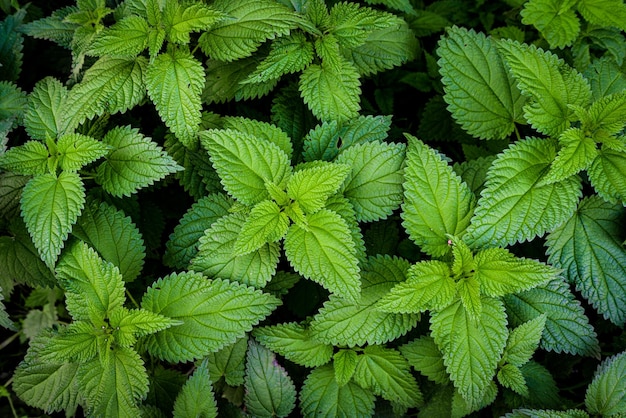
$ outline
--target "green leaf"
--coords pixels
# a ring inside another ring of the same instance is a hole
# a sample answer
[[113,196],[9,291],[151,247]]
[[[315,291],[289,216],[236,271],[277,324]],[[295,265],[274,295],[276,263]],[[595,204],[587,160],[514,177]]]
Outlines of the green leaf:
[[199,240],[198,253],[191,261],[190,268],[195,271],[201,272],[206,276],[223,278],[260,288],[264,287],[275,273],[279,259],[279,243],[264,243],[255,251],[245,254],[238,254],[236,250],[236,243],[246,222],[247,213],[238,212],[223,217],[213,223]]
[[201,120],[201,113],[202,105],[200,97],[205,84],[205,75],[203,66],[187,50],[170,48],[166,53],[159,54],[149,66],[145,74],[147,91],[161,118],[181,142],[187,146],[195,142]]
[[67,6],[54,11],[51,16],[31,21],[21,26],[20,31],[36,39],[45,39],[50,40],[70,50],[73,37],[76,30],[79,25],[65,20],[65,17],[79,9],[75,6]]
[[311,331],[303,325],[293,322],[291,323],[284,323],[271,326],[258,327],[253,330],[253,336],[262,344],[268,348],[295,363],[307,367],[315,367],[323,365],[329,362],[333,355],[333,349],[332,345],[323,343],[314,338]]
[[243,83],[254,71],[259,63],[258,58],[254,57],[250,57],[231,62],[213,60],[209,60],[206,64],[206,82],[204,90],[202,94],[202,101],[207,104],[216,103],[221,103],[233,100],[239,101],[253,99],[261,97],[267,94],[276,86],[278,79],[272,79],[262,83],[246,84]]
[[384,294],[396,284],[404,280],[409,264],[404,260],[387,256],[370,257],[363,265],[361,273],[362,287],[361,297],[357,302],[335,295],[331,295],[328,300],[314,317],[310,325],[312,334],[315,339],[328,344],[343,346],[358,346],[368,344],[382,344],[400,337],[404,335],[416,325],[420,315],[409,313],[388,313],[378,309],[377,304],[380,296]]
[[45,348],[37,353],[44,361],[51,362],[61,362],[70,361],[78,363],[82,363],[92,360],[98,353],[97,329],[94,325],[86,321],[77,321],[61,328],[51,336]]
[[62,136],[58,139],[57,146],[57,151],[59,154],[59,165],[62,170],[69,171],[78,171],[84,166],[104,156],[110,151],[107,145],[88,136],[75,133]]
[[615,27],[626,31],[626,6],[623,1],[617,0],[582,0],[576,3],[577,10],[586,20],[595,25],[603,27]]
[[532,45],[523,44],[509,40],[500,40],[498,44],[498,49],[503,56],[518,84],[518,88],[531,99],[524,107],[524,116],[536,130],[547,135],[558,135],[569,127],[574,115],[568,105],[576,105],[584,107],[588,105],[591,97],[591,90],[589,84],[582,75],[566,64],[553,53],[545,51]]
[[96,252],[85,243],[77,242],[64,253],[58,264],[56,271],[58,279],[66,291],[66,301],[67,309],[75,320],[90,320],[95,325],[103,324],[104,318],[108,318],[111,312],[122,307],[125,301],[125,290],[123,281],[118,269],[112,264],[102,260]]
[[40,175],[48,172],[48,164],[49,152],[45,145],[38,141],[28,141],[22,145],[11,148],[0,155],[0,166],[4,169],[18,174],[27,175]]
[[430,310],[442,310],[453,302],[457,294],[457,288],[448,264],[441,261],[432,260],[420,262],[411,266],[407,273],[408,279],[396,285],[378,301],[377,306],[381,311],[387,312],[410,313],[418,313]]
[[183,362],[201,358],[211,352],[233,343],[269,314],[280,303],[278,299],[249,287],[219,279],[209,280],[198,273],[174,273],[157,281],[148,289],[141,302],[142,308],[155,312],[173,319],[183,321],[182,325],[176,326],[145,337],[145,345],[150,354],[170,362]]
[[496,372],[496,368],[503,352],[508,334],[506,326],[506,315],[502,303],[496,299],[482,297],[482,312],[480,317],[474,320],[459,301],[440,311],[432,313],[431,320],[431,335],[443,354],[444,363],[452,381],[463,398],[471,405],[479,403],[485,394]]
[[626,255],[622,243],[622,231],[623,207],[606,202],[597,195],[582,200],[573,216],[547,236],[547,252],[551,263],[564,270],[565,276],[600,313],[607,319],[620,326],[626,323]]
[[150,29],[146,20],[138,16],[132,15],[124,18],[112,26],[105,29],[96,35],[87,52],[89,55],[100,56],[108,55],[112,56],[129,57],[134,57],[141,53],[148,45],[148,34]]
[[601,197],[609,202],[614,203],[619,202],[626,206],[626,152],[621,152],[608,149],[603,149],[598,156],[593,162],[588,170],[588,174],[592,185],[596,191]]
[[474,209],[475,199],[469,188],[454,172],[439,153],[425,144],[417,138],[407,135],[409,142],[406,161],[404,190],[405,198],[402,208],[403,225],[412,240],[425,252],[434,256],[441,256],[449,252],[448,235],[461,236],[467,227]]
[[168,328],[172,326],[180,325],[181,323],[172,319],[143,309],[131,309],[121,308],[116,309],[111,312],[109,324],[113,331],[113,336],[117,344],[123,347],[129,347],[135,344],[137,337],[145,336]]
[[391,144],[383,142],[375,141],[350,146],[337,157],[336,162],[350,166],[352,169],[342,188],[343,194],[354,207],[359,222],[369,222],[387,218],[394,210],[398,209],[403,199],[403,189],[402,184],[404,180],[403,173],[406,147],[402,144]]
[[288,155],[276,144],[249,134],[229,129],[225,130],[208,130],[200,133],[201,143],[209,152],[214,166],[220,177],[225,189],[235,198],[244,204],[253,205],[269,198],[265,184],[270,182],[284,189],[291,174],[291,168]]
[[356,351],[349,349],[342,349],[333,355],[333,366],[337,383],[341,387],[348,383],[352,378],[356,370],[358,359]]
[[548,42],[551,49],[568,47],[575,41],[579,34],[580,30],[580,22],[575,12],[574,8],[577,2],[570,0],[565,1],[555,0],[530,0],[524,4],[524,7],[520,13],[522,17],[522,23],[528,25],[533,25],[543,36]]
[[352,381],[342,386],[338,385],[332,365],[315,368],[307,377],[300,393],[300,406],[303,416],[347,418],[358,416],[368,417],[374,414],[375,397],[370,391],[362,388]]
[[609,135],[615,135],[620,133],[626,124],[626,92],[622,92],[618,93],[612,93],[597,100],[589,107],[588,112],[590,123],[586,128],[592,131],[595,137],[603,138]]
[[122,418],[140,416],[138,402],[145,397],[148,391],[148,378],[142,358],[133,350],[119,347],[114,350],[110,350],[105,353],[106,359],[103,363],[98,357],[88,362],[80,365],[78,373],[78,384],[82,395],[86,398],[87,413],[94,416],[114,416]]
[[283,367],[277,363],[275,355],[263,346],[250,339],[247,353],[244,403],[247,411],[256,417],[287,417],[295,407],[296,393],[295,386]]
[[190,33],[195,32],[204,31],[210,28],[223,17],[221,13],[201,3],[194,3],[187,6],[180,5],[178,1],[165,2],[163,13],[163,20],[169,41],[181,44],[188,44],[190,41]]
[[563,281],[559,279],[552,281],[545,285],[517,294],[505,295],[504,299],[509,320],[511,326],[518,326],[543,314],[546,314],[546,322],[540,345],[542,349],[559,353],[563,352],[573,354],[594,356],[599,354],[599,344],[596,334],[580,304]]
[[596,143],[593,138],[586,135],[584,131],[578,128],[569,128],[559,136],[560,149],[543,181],[548,184],[562,181],[582,170],[588,169],[598,154]]
[[214,383],[218,381],[223,377],[225,381],[228,385],[236,387],[244,384],[245,366],[245,358],[248,347],[248,337],[246,336],[239,339],[233,344],[227,346],[216,352],[210,353],[207,357],[209,372],[211,380]]
[[447,29],[446,36],[439,41],[437,53],[440,57],[438,64],[444,86],[444,99],[448,105],[448,109],[459,124],[470,134],[481,139],[505,139],[514,131],[516,123],[523,123],[522,110],[525,100],[516,86],[514,81],[507,71],[492,39],[481,33],[454,26]]
[[242,255],[250,253],[259,249],[268,243],[276,242],[282,239],[287,232],[290,222],[288,217],[274,201],[266,200],[255,205],[250,212],[237,237],[233,250],[236,255]]
[[0,287],[0,326],[5,328],[11,331],[17,331],[17,329],[6,311],[6,307],[5,306],[2,302],[3,299],[4,301],[4,296],[2,293],[2,287]]
[[275,125],[257,120],[234,116],[223,116],[220,120],[223,124],[223,129],[232,129],[242,133],[254,136],[260,139],[263,139],[275,144],[291,159],[293,155],[293,146],[290,138],[282,129]]
[[590,413],[595,415],[608,416],[623,413],[626,409],[626,352],[622,352],[605,360],[599,365],[590,386],[588,386],[585,398],[585,405]]
[[365,246],[360,226],[356,218],[356,214],[354,208],[347,199],[339,194],[336,194],[328,199],[326,203],[326,209],[330,210],[340,215],[347,225],[350,230],[353,242],[355,243],[356,255],[359,261],[362,262],[366,260]]
[[574,212],[580,196],[581,183],[579,177],[571,177],[561,182],[552,184],[542,184],[541,181],[555,157],[556,151],[553,142],[545,139],[531,138],[515,143],[498,156],[488,171],[486,184],[478,203],[466,235],[465,240],[471,247],[476,248],[488,246],[504,246],[533,239],[557,227]]
[[447,372],[443,359],[443,355],[435,343],[432,337],[428,336],[423,336],[399,347],[401,353],[411,366],[429,379],[439,384],[444,385],[448,383],[450,379]]
[[94,63],[85,73],[81,82],[75,85],[69,92],[65,101],[63,130],[59,133],[71,133],[76,127],[87,119],[106,113],[113,114],[123,112],[136,106],[144,99],[146,90],[144,80],[147,64],[147,59],[143,57],[129,58],[104,56]]
[[405,407],[417,407],[423,402],[422,395],[414,378],[409,372],[409,365],[399,352],[393,349],[384,348],[380,346],[370,345],[364,349],[363,354],[359,356],[353,380],[365,388],[371,388],[373,392],[387,400]]
[[203,34],[198,41],[200,47],[204,53],[214,59],[224,61],[231,61],[250,56],[264,41],[289,34],[290,30],[295,28],[301,20],[298,15],[282,4],[268,0],[262,0],[251,2],[244,0],[218,0],[211,5],[216,9],[223,12],[227,17],[216,23],[209,31]]
[[208,368],[206,362],[202,362],[200,365],[189,378],[177,396],[176,399],[173,412],[173,417],[178,418],[194,417],[203,418],[216,418],[218,414],[216,401],[214,395]]
[[527,363],[531,358],[538,346],[542,336],[543,331],[545,327],[546,319],[546,315],[541,315],[522,324],[510,331],[508,339],[503,356],[502,361],[515,366],[520,367]]
[[521,409],[516,409],[509,413],[504,416],[507,418],[589,418],[589,415],[585,411],[577,409],[561,410],[541,410],[535,409],[519,408]]
[[24,125],[29,136],[34,139],[45,140],[48,138],[56,138],[63,128],[66,116],[64,109],[68,93],[67,88],[59,81],[51,77],[46,77],[37,83],[28,98],[28,107],[24,116]]
[[322,121],[336,120],[342,122],[357,116],[360,109],[360,98],[361,92],[359,74],[352,64],[341,60],[337,69],[313,64],[306,68],[300,76],[299,88],[302,98],[314,115]]
[[0,24],[0,80],[17,81],[22,68],[23,54],[22,52],[24,37],[19,29],[26,14],[26,10],[22,9],[21,10],[18,5],[16,14],[6,16]]
[[109,193],[117,197],[129,196],[144,187],[151,185],[164,178],[169,174],[174,173],[182,169],[165,151],[148,137],[143,136],[138,130],[129,126],[118,126],[107,133],[102,141],[113,148],[103,163],[98,166],[96,174],[96,181]]
[[32,179],[23,189],[21,200],[21,206],[22,216],[30,234],[42,260],[52,269],[72,228],[83,208],[85,200],[84,187],[81,178],[75,173],[63,172],[57,177],[52,174],[43,174]]
[[497,374],[498,381],[501,385],[514,391],[525,397],[529,397],[529,389],[526,383],[523,375],[521,370],[517,366],[510,364],[506,364],[501,367]]
[[287,193],[288,197],[297,202],[306,213],[314,213],[324,207],[328,198],[335,193],[344,182],[350,171],[350,166],[342,163],[333,163],[318,161],[315,165],[301,169],[295,172],[287,184]]
[[517,257],[504,248],[492,248],[478,252],[475,256],[475,276],[481,286],[481,293],[487,296],[496,297],[527,290],[557,278],[560,272],[550,265],[531,259]]
[[358,261],[354,242],[347,224],[338,214],[327,209],[322,209],[307,217],[307,229],[295,224],[290,227],[285,238],[284,247],[287,258],[294,269],[305,277],[317,282],[338,296],[355,303],[360,297],[360,282]]
[[165,253],[163,259],[164,263],[172,268],[185,269],[198,252],[198,240],[204,235],[204,231],[210,227],[216,221],[229,213],[228,211],[235,201],[223,194],[211,194],[195,202],[181,219],[166,243]]

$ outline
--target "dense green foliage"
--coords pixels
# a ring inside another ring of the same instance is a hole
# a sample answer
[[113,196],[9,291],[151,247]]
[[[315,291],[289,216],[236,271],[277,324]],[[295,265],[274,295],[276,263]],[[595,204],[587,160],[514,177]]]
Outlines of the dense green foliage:
[[498,1],[422,0],[87,0],[27,3],[0,0],[0,323],[4,336],[0,344],[0,415],[9,416],[178,417],[325,417],[410,416],[603,417],[626,415],[626,40],[626,5],[623,0],[504,0]]

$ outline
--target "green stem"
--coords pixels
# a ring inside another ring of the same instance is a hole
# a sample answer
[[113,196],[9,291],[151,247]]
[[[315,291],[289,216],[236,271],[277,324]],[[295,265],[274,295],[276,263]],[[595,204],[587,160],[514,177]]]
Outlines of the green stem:
[[131,301],[136,308],[139,309],[140,307],[136,300],[135,300],[130,292],[129,292],[127,288],[125,291],[127,296]]

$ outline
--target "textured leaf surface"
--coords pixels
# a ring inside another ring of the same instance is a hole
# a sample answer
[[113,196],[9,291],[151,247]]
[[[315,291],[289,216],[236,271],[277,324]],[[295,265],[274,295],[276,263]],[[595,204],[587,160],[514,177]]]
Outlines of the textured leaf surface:
[[255,251],[262,247],[266,244],[278,241],[284,237],[287,232],[290,222],[288,217],[274,201],[266,200],[257,204],[251,211],[247,219],[243,225],[234,245],[234,250],[235,254],[242,255]]
[[541,315],[520,325],[510,332],[504,354],[503,360],[512,365],[520,367],[528,362],[534,353],[538,346],[545,326],[546,319],[545,315]]
[[201,3],[195,3],[187,5],[182,5],[178,2],[166,2],[163,13],[165,27],[170,41],[175,43],[186,44],[190,42],[190,33],[193,32],[203,31],[208,29],[223,17],[221,13]]
[[167,176],[182,169],[165,151],[148,137],[143,136],[138,130],[127,126],[114,128],[105,135],[103,142],[110,145],[113,149],[102,164],[97,167],[96,179],[108,193],[118,197],[131,195],[141,188],[151,185]]
[[607,149],[601,151],[599,156],[594,161],[588,171],[589,178],[596,192],[606,200],[613,203],[620,202],[626,206],[626,152],[620,152]]
[[34,88],[28,99],[28,106],[24,118],[24,125],[29,136],[34,139],[45,140],[47,137],[52,138],[56,138],[63,128],[66,115],[63,109],[65,105],[68,92],[66,87],[59,81],[51,77],[47,77],[37,83]]
[[258,137],[259,139],[263,139],[275,144],[291,159],[293,155],[293,147],[290,136],[278,126],[258,120],[234,116],[225,116],[220,119],[223,124],[223,129],[232,129],[242,133]]
[[327,199],[337,191],[348,175],[350,170],[349,166],[341,163],[337,164],[324,162],[320,161],[310,168],[304,168],[294,173],[287,185],[287,194],[292,200],[297,201],[300,207],[307,213],[313,213],[322,208],[325,204]]
[[437,52],[440,57],[438,62],[445,92],[444,99],[448,104],[448,109],[466,131],[476,137],[486,139],[504,139],[513,132],[516,123],[523,122],[522,109],[525,99],[515,85],[514,81],[505,67],[492,39],[481,33],[453,26],[447,30],[446,36],[439,43]]
[[472,247],[503,246],[532,239],[554,229],[574,212],[580,195],[580,178],[571,177],[561,182],[553,184],[541,184],[541,180],[556,155],[554,143],[543,139],[531,138],[516,143],[499,155],[488,171],[486,185],[479,200],[465,239]]
[[604,360],[597,369],[592,383],[588,386],[585,398],[585,404],[590,413],[605,416],[623,413],[626,409],[626,351],[614,356]]
[[132,15],[126,17],[110,27],[100,32],[95,38],[89,48],[88,52],[90,55],[101,56],[105,55],[118,56],[133,57],[141,53],[148,46],[148,37],[149,27],[147,21],[141,17]]
[[84,166],[106,155],[109,151],[109,147],[101,142],[94,139],[88,136],[74,133],[65,135],[59,138],[57,144],[57,150],[59,154],[59,165],[62,170],[69,171],[77,171]]
[[49,152],[45,145],[38,141],[32,141],[28,141],[24,144],[20,146],[12,147],[8,150],[0,155],[0,165],[3,169],[8,170],[17,174],[28,175],[34,175],[48,173],[48,164]]
[[241,337],[276,307],[281,302],[269,295],[245,286],[219,279],[209,280],[197,273],[182,273],[170,275],[157,281],[148,290],[140,303],[143,308],[183,322],[183,324],[146,337],[145,344],[150,354],[170,362],[182,362],[200,358],[227,345],[234,343],[236,339]]
[[597,1],[583,0],[577,3],[577,9],[585,19],[594,24],[604,27],[610,26],[619,28],[622,30],[626,30],[626,6],[622,1],[616,0],[605,0]]
[[434,382],[441,384],[446,384],[450,380],[443,360],[443,356],[432,337],[428,336],[423,336],[399,347],[399,350],[411,366]]
[[409,142],[406,165],[404,189],[405,200],[402,206],[403,225],[411,238],[426,253],[436,256],[441,256],[449,251],[447,234],[460,236],[467,227],[475,205],[475,199],[468,186],[456,175],[452,169],[436,151],[414,137],[408,136]]
[[2,293],[2,289],[0,286],[0,326],[12,331],[17,331],[17,329],[6,311],[5,305],[1,302],[5,299]]
[[589,167],[598,154],[596,143],[593,138],[586,135],[584,131],[578,128],[569,128],[560,135],[559,142],[561,147],[556,157],[551,166],[550,170],[546,175],[545,182],[550,183],[561,181]]
[[207,357],[210,377],[213,383],[217,382],[223,377],[227,384],[233,386],[239,386],[244,384],[245,368],[245,358],[248,347],[248,339],[247,335],[242,338],[238,339],[235,343],[222,348],[219,351],[210,353]]
[[63,247],[67,237],[83,208],[85,200],[84,184],[77,174],[68,172],[63,172],[57,177],[52,174],[43,174],[32,179],[23,189],[21,201],[22,216],[35,245],[42,259],[49,267],[53,267]]
[[343,386],[351,380],[356,370],[358,359],[356,351],[349,349],[342,349],[333,355],[333,365],[336,380],[339,386]]
[[623,325],[626,321],[626,252],[622,244],[620,223],[624,215],[621,205],[611,204],[596,196],[582,200],[576,212],[565,223],[548,235],[547,242],[547,251],[549,255],[549,261],[557,267],[562,268],[568,281],[575,284],[577,288],[588,301],[609,320],[618,325]]
[[173,413],[174,418],[198,417],[207,418],[215,418],[218,416],[217,405],[214,396],[208,369],[204,361],[194,372],[187,381],[176,398]]
[[574,42],[580,31],[580,22],[575,12],[574,8],[575,2],[571,1],[539,0],[531,0],[524,4],[524,7],[521,12],[522,19],[522,23],[535,26],[549,43],[551,49],[562,48],[570,45]]

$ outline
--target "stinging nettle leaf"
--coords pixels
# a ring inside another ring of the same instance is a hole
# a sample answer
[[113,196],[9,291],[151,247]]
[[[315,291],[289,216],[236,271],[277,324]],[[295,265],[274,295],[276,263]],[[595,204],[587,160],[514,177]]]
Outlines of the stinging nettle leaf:
[[189,417],[214,418],[218,417],[217,404],[214,395],[208,368],[206,362],[202,362],[200,365],[189,378],[177,396],[174,406],[173,415],[174,418],[185,418]]
[[432,337],[428,336],[423,336],[399,347],[401,353],[411,366],[429,379],[436,383],[444,385],[448,383],[450,379],[446,370],[443,359],[443,355],[437,346]]
[[580,30],[580,21],[575,12],[574,8],[577,2],[570,0],[566,1],[550,0],[530,0],[524,4],[524,6],[520,13],[522,17],[522,24],[535,26],[549,43],[551,49],[562,48],[570,45],[575,41],[579,34]]
[[333,366],[335,373],[335,378],[339,387],[343,386],[351,380],[356,370],[358,356],[355,350],[348,349],[342,349],[333,355]]
[[181,44],[188,44],[190,41],[190,33],[207,30],[222,18],[222,13],[207,6],[201,3],[194,3],[187,6],[183,6],[177,1],[165,2],[165,6],[163,12],[163,20],[169,41]]
[[242,255],[250,253],[257,250],[267,243],[277,242],[283,238],[287,232],[290,222],[288,217],[274,201],[266,200],[255,205],[251,210],[237,237],[233,250],[235,255]]
[[48,164],[49,152],[45,145],[38,141],[28,141],[22,145],[11,148],[0,155],[0,165],[3,169],[8,170],[17,174],[28,175],[40,175],[48,172]]
[[107,145],[88,136],[76,133],[64,135],[58,139],[57,146],[57,151],[59,155],[59,165],[62,170],[69,171],[77,171],[86,165],[106,155],[111,148]]
[[585,405],[590,412],[595,415],[607,416],[618,415],[623,412],[626,408],[626,352],[622,352],[605,360],[598,366],[593,380],[587,389],[585,399]]
[[234,116],[223,116],[220,120],[223,124],[223,129],[231,129],[266,140],[276,145],[291,159],[293,155],[293,146],[290,137],[281,129],[275,125],[257,120]]
[[288,197],[297,202],[302,209],[307,213],[314,213],[324,207],[327,199],[337,191],[348,175],[350,171],[350,166],[340,163],[333,163],[318,161],[315,165],[298,170],[292,175],[287,184],[287,193]]
[[516,123],[524,124],[522,108],[526,100],[517,87],[514,80],[509,74],[491,38],[474,31],[454,26],[447,29],[446,36],[440,40],[437,52],[440,57],[438,62],[445,93],[444,98],[452,115],[469,134],[482,139],[502,139],[507,137],[514,131]]
[[626,207],[626,151],[617,151],[609,149],[603,149],[588,169],[589,178],[593,187],[600,196],[607,201],[613,203],[620,203]]
[[520,367],[527,363],[531,358],[539,344],[545,327],[546,319],[546,315],[541,315],[522,324],[510,331],[503,356],[502,361],[515,366]]
[[112,26],[105,29],[96,35],[87,52],[89,55],[100,56],[106,55],[128,57],[134,57],[141,53],[148,45],[148,37],[149,27],[147,21],[141,17],[132,15],[121,20]]
[[597,145],[593,138],[586,135],[584,131],[578,128],[569,128],[559,136],[559,142],[561,147],[551,165],[550,170],[545,176],[543,180],[547,184],[561,181],[583,170],[588,169],[594,160],[598,155]]
[[501,385],[514,391],[526,398],[530,397],[529,396],[529,390],[522,372],[517,366],[510,364],[505,364],[498,370],[497,377],[498,381]]
[[51,77],[47,77],[37,83],[28,98],[28,107],[24,116],[24,125],[26,130],[30,137],[34,139],[45,140],[48,138],[56,138],[63,128],[65,119],[67,115],[64,110],[65,105],[68,93],[67,88],[59,81]]
[[216,383],[223,377],[226,383],[231,386],[239,386],[244,384],[245,368],[245,359],[248,346],[248,337],[247,335],[242,338],[238,339],[235,343],[227,346],[216,352],[211,353],[206,357],[208,364],[209,372],[212,383]]
[[622,30],[626,30],[626,6],[623,1],[617,0],[591,0],[581,0],[576,3],[577,9],[583,17],[591,23],[604,27],[616,27]]

